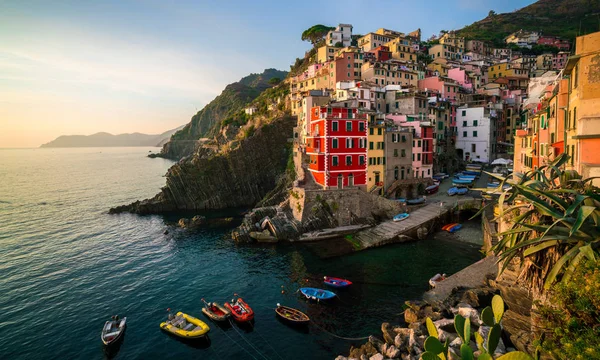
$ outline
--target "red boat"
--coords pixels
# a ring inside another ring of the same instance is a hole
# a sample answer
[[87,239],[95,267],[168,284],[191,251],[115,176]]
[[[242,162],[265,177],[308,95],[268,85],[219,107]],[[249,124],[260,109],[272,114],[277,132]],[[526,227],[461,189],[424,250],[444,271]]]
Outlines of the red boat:
[[324,283],[330,286],[336,287],[337,288],[341,288],[346,287],[352,285],[352,282],[348,280],[339,278],[325,276],[324,279]]
[[231,302],[227,302],[223,305],[231,311],[231,315],[233,319],[239,322],[247,322],[251,321],[254,317],[254,313],[250,306],[245,302],[244,302],[242,298],[237,298],[237,300],[233,299]]

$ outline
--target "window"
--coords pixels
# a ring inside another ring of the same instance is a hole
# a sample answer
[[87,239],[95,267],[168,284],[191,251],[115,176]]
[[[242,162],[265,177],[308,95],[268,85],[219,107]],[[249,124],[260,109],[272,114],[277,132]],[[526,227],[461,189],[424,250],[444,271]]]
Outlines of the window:
[[332,139],[332,147],[333,149],[337,149],[338,147],[338,140],[339,139],[336,138]]
[[473,131],[473,137],[477,137],[477,131]]
[[417,156],[417,161],[420,161],[421,159],[421,153],[418,153]]
[[406,142],[406,138],[405,135],[402,135],[402,142]]
[[359,164],[361,165],[365,165],[365,157],[364,155],[360,155],[359,158]]
[[349,149],[353,148],[353,139],[348,138],[347,140],[346,138],[346,148]]
[[381,165],[381,157],[377,157],[376,160],[377,158],[376,165]]
[[338,156],[333,156],[332,159],[332,166],[338,166]]
[[421,140],[418,140],[418,147],[421,147]]
[[463,131],[463,137],[467,137],[467,132],[465,131]]
[[352,156],[346,156],[346,164],[347,166],[352,165]]
[[401,157],[406,157],[406,153],[405,149],[401,149]]
[[350,131],[348,132],[352,131],[352,122],[350,121],[346,121],[346,131]]
[[337,121],[333,121],[332,124],[332,131],[336,132],[337,130],[338,132],[338,123]]
[[361,121],[360,123],[359,121],[359,131],[363,132],[364,130],[365,132],[365,123]]
[[471,144],[471,152],[474,153],[476,152],[476,144]]
[[578,108],[574,107],[573,114],[573,128],[576,128],[577,114],[577,109]]
[[369,129],[369,134],[372,135],[374,135],[374,129],[372,128]]
[[399,170],[397,166],[394,169],[394,179],[397,180],[398,180]]
[[369,150],[373,150],[374,148],[373,142],[369,142]]
[[478,126],[478,121],[477,120],[473,120],[473,126]]
[[412,161],[415,161],[415,155],[413,152],[412,157]]
[[378,128],[378,135],[382,135],[382,128]]

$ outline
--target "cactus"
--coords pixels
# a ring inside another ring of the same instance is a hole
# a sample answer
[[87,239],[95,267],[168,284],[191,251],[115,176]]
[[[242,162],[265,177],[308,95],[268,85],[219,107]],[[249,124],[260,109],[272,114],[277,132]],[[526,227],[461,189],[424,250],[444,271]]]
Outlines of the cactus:
[[457,314],[455,317],[454,321],[454,325],[457,332],[463,343],[464,344],[468,344],[470,340],[470,319],[468,318],[466,319],[462,316]]
[[493,311],[496,324],[499,324],[503,316],[504,312],[504,302],[501,296],[497,295],[495,295],[492,299],[492,309]]
[[443,346],[439,339],[439,335],[437,329],[429,317],[425,319],[428,332],[430,336],[426,339],[424,345],[426,352],[422,356],[422,360],[429,360],[431,355],[435,356],[430,359],[441,359],[443,360],[448,359],[448,351],[449,343],[447,338]]
[[463,343],[460,348],[461,358],[461,360],[474,360],[474,356],[473,351],[468,344],[465,344]]

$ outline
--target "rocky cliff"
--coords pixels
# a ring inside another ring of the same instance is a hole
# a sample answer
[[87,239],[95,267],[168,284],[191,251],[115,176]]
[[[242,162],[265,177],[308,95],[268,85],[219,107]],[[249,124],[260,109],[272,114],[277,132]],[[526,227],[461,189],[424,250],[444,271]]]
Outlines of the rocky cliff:
[[198,140],[205,137],[213,137],[219,132],[221,123],[228,118],[240,111],[267,89],[271,88],[273,84],[268,82],[275,78],[283,79],[287,76],[287,72],[274,69],[267,69],[262,73],[249,75],[243,78],[239,81],[226,86],[223,92],[196,114],[192,118],[190,122],[182,129],[175,133],[163,147],[160,156],[163,157],[178,160],[193,153],[200,145]]
[[153,198],[110,209],[110,213],[129,212],[143,214],[161,213],[181,211],[196,211],[253,206],[274,189],[285,172],[289,157],[292,150],[288,140],[296,123],[296,117],[282,116],[263,124],[255,130],[240,133],[241,139],[229,144],[226,150],[211,152],[201,148],[192,155],[181,160],[170,168],[166,176],[166,186]]

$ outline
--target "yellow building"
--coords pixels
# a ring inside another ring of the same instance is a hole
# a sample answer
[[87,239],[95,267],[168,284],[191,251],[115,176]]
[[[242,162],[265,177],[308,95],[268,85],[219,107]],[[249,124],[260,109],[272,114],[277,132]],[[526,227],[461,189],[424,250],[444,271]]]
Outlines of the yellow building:
[[386,163],[385,152],[385,125],[383,121],[378,122],[373,120],[369,123],[367,155],[368,159],[367,174],[367,189],[370,191],[378,187],[383,188],[383,183],[385,180],[385,167]]
[[440,44],[444,44],[453,46],[458,48],[462,50],[461,52],[464,52],[465,46],[465,39],[466,38],[457,36],[455,32],[451,31],[446,33],[439,39]]
[[325,45],[317,49],[317,62],[320,63],[324,63],[332,60],[335,59],[337,50],[340,49],[333,46],[329,46]]
[[529,71],[526,69],[517,68],[506,62],[502,63],[497,63],[493,65],[488,68],[488,79],[490,82],[495,79],[502,77],[518,77],[529,78]]
[[386,43],[385,46],[387,46],[392,54],[392,58],[405,61],[416,61],[417,56],[413,47],[413,43],[410,39],[403,37],[398,37]]
[[439,58],[435,60],[431,63],[427,65],[427,68],[432,71],[438,71],[439,75],[447,77],[450,66],[446,65],[447,60]]
[[[570,57],[564,70],[564,74],[568,79],[568,87],[569,95],[567,105],[567,115],[565,150],[571,157],[570,163],[584,178],[600,176],[600,31],[588,35],[577,37],[575,55]],[[593,184],[600,186],[600,179],[594,179]]]

